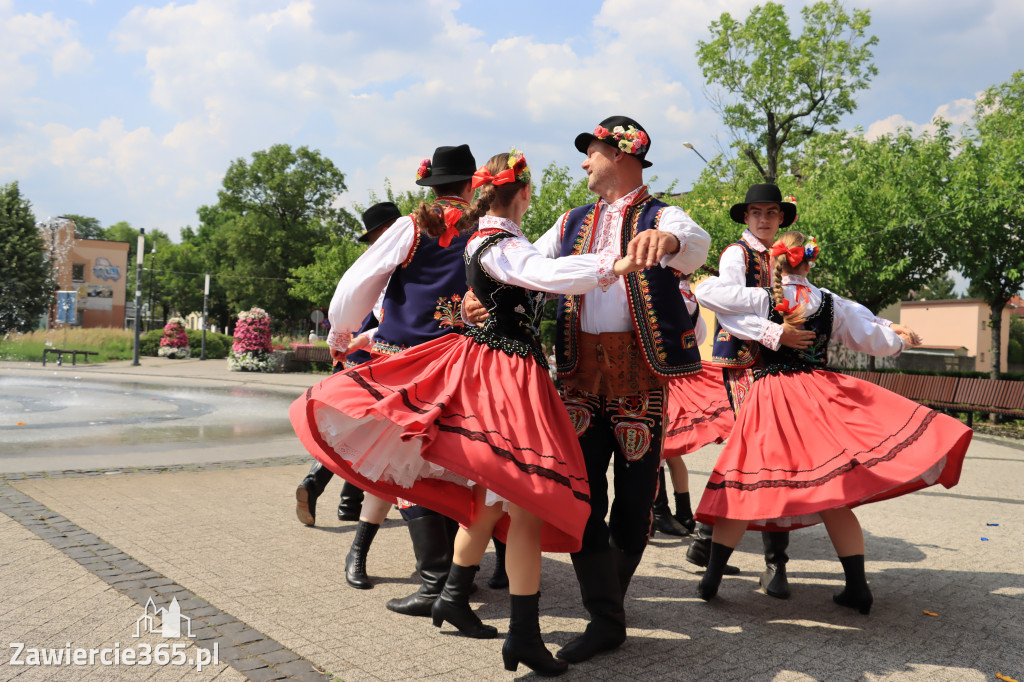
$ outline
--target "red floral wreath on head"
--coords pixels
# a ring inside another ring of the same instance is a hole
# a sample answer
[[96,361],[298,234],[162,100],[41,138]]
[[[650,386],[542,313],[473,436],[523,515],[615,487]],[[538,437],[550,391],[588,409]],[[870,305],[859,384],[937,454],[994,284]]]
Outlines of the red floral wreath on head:
[[430,177],[432,165],[431,163],[431,159],[425,158],[421,162],[416,174],[416,179],[421,180],[426,177]]

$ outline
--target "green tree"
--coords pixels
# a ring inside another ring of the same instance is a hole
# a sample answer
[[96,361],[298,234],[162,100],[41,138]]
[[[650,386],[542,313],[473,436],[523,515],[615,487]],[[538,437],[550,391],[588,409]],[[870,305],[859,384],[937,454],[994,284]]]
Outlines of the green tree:
[[709,98],[734,136],[734,148],[756,168],[764,182],[777,182],[787,150],[796,150],[824,126],[834,126],[842,115],[855,109],[854,93],[865,88],[877,71],[872,62],[871,47],[877,43],[877,38],[864,36],[871,20],[867,10],[855,10],[848,15],[839,0],[818,1],[800,10],[804,21],[803,34],[793,37],[783,5],[771,2],[753,8],[742,24],[726,12],[710,25],[711,40],[698,42],[697,60],[708,83],[721,89],[709,92]]
[[532,196],[530,206],[523,219],[522,228],[524,233],[531,241],[535,241],[552,227],[556,220],[566,211],[595,201],[597,197],[588,190],[586,175],[579,179],[573,179],[568,166],[559,166],[552,161],[537,178],[536,170],[532,172]]
[[99,220],[95,218],[76,214],[67,214],[60,217],[74,221],[75,225],[75,233],[79,238],[92,239],[106,239],[105,232],[101,225]]
[[917,293],[917,300],[939,300],[954,299],[958,298],[955,291],[955,283],[949,272],[944,272],[935,275],[922,284]]
[[991,308],[990,323],[992,338],[992,379],[1000,376],[1002,313],[1010,299],[1024,288],[1024,204],[1020,201],[1024,193],[1024,72],[1016,71],[1007,82],[988,88],[976,102],[972,131],[956,159],[955,185],[957,201],[962,210],[963,233],[959,236],[960,248],[951,249],[955,267],[970,281],[973,288]]
[[13,332],[27,332],[34,328],[40,316],[46,312],[52,303],[56,284],[52,277],[50,260],[44,258],[44,242],[36,226],[30,203],[21,195],[17,182],[0,185],[0,336]]

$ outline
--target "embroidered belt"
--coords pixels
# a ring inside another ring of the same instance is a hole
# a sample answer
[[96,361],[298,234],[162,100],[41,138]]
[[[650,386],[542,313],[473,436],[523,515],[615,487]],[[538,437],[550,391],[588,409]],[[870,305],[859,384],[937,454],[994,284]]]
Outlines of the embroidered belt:
[[595,334],[579,333],[579,360],[576,372],[560,379],[564,386],[608,397],[635,395],[660,388],[668,383],[668,378],[656,375],[649,369],[633,331]]

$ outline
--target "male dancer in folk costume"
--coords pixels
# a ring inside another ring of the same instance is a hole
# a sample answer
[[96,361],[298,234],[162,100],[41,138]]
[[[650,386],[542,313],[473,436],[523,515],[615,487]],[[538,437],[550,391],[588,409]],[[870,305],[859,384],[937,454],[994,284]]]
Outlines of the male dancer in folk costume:
[[[310,526],[315,525],[317,500],[334,474],[317,460],[296,489],[296,515],[303,524]],[[366,231],[357,240],[372,245],[397,220],[401,217],[401,212],[393,202],[382,202],[369,207],[361,216]],[[338,510],[338,518],[345,521],[358,520],[364,492],[351,483],[345,481],[341,492]],[[333,369],[335,373],[355,364],[360,364],[370,359],[370,355],[365,351],[354,351],[345,361],[335,362]],[[379,321],[372,311],[367,315],[359,329],[360,333],[376,327]]]
[[[415,224],[414,215],[401,218],[350,267],[339,283],[328,311],[332,329],[327,339],[335,359],[344,359],[346,353],[361,344],[352,342],[352,332],[361,329],[363,320],[383,292],[382,320],[374,332],[369,352],[376,355],[389,355],[443,335],[462,325],[460,306],[467,287],[463,254],[469,235],[450,230],[439,238],[427,238]],[[449,519],[425,508],[413,505],[400,509],[410,533],[421,582],[420,590],[406,598],[389,600],[386,605],[390,610],[407,615],[429,616],[432,604],[443,589],[451,563],[455,526]],[[477,165],[468,145],[437,147],[431,159],[424,159],[417,172],[417,184],[433,189],[436,201],[419,209],[440,212],[448,226],[454,226],[474,195],[470,180]],[[353,564],[364,577],[366,551],[392,502],[368,494],[363,513],[347,566]]]
[[[728,299],[745,300],[747,287],[770,287],[773,283],[769,252],[779,230],[793,224],[797,218],[796,205],[791,201],[784,201],[779,188],[772,184],[754,184],[747,191],[744,202],[735,204],[730,208],[730,216],[735,222],[746,225],[742,238],[722,251],[718,268],[721,275],[701,285],[705,292],[717,290],[717,296]],[[763,363],[760,344],[733,335],[716,324],[711,364],[722,368],[725,386],[734,411],[738,413],[750,389],[754,373]],[[769,596],[786,600],[790,595],[786,566],[788,559],[789,531],[763,531],[762,535],[766,568],[760,579],[761,586]],[[801,350],[809,348],[815,336],[813,332],[763,320],[765,336],[787,348]],[[698,524],[696,537],[686,554],[687,561],[705,568],[709,562],[712,529],[708,524]],[[899,331],[905,329],[878,317],[879,323]],[[738,568],[726,566],[723,572],[727,575],[738,573]]]
[[[575,147],[587,156],[581,166],[588,173],[588,187],[601,201],[566,212],[536,244],[539,251],[551,258],[582,253],[609,253],[632,256],[643,262],[646,269],[623,277],[607,290],[560,297],[556,345],[558,375],[562,378],[563,400],[573,422],[584,455],[591,492],[591,508],[580,552],[571,554],[584,606],[591,616],[585,632],[557,653],[564,661],[579,662],[621,645],[626,636],[623,596],[646,548],[660,462],[666,389],[669,379],[701,371],[695,335],[680,292],[680,273],[691,273],[705,262],[711,238],[678,207],[669,206],[651,196],[643,184],[643,169],[653,165],[646,158],[652,141],[637,120],[615,115],[575,139]],[[613,457],[615,496],[608,523],[607,469]]]

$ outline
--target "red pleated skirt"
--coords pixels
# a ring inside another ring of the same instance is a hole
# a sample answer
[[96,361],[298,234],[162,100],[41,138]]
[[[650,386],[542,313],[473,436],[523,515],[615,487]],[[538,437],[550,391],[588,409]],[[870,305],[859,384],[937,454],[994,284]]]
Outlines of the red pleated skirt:
[[661,459],[667,459],[693,452],[709,444],[723,442],[731,433],[735,420],[725,387],[721,369],[703,361],[701,373],[671,380],[667,387],[667,404],[664,429],[665,441]]
[[[333,472],[384,499],[403,498],[448,516],[467,526],[475,516],[472,486],[477,485],[543,519],[542,550],[554,552],[578,552],[591,506],[586,471],[575,430],[548,374],[534,359],[509,355],[456,333],[335,374],[313,387],[291,405],[290,416],[294,429],[309,452]],[[507,513],[495,529],[497,539],[506,540],[509,518]]]
[[769,375],[755,382],[739,413],[735,427],[714,468],[694,517],[709,524],[719,517],[750,520],[750,529],[788,530],[820,523],[819,512],[841,507],[850,507],[896,497],[937,483],[949,488],[957,484],[973,431],[960,422],[868,382],[835,372],[818,371]]

